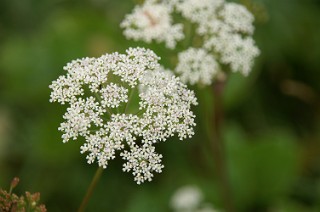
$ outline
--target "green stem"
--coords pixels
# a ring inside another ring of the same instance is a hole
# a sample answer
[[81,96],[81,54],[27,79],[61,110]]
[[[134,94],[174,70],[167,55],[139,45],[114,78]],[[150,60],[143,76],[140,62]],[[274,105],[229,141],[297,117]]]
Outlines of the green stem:
[[214,104],[214,111],[212,119],[213,129],[213,134],[211,134],[211,143],[213,154],[215,165],[216,172],[219,183],[218,183],[222,199],[226,212],[231,212],[235,211],[234,208],[232,195],[227,170],[227,166],[225,152],[222,135],[222,128],[224,116],[223,105],[223,100],[222,96],[225,83],[223,79],[222,81],[217,80],[213,86]]
[[186,36],[185,40],[183,44],[184,48],[186,48],[190,46],[192,46],[192,41],[193,37],[192,33],[193,35],[192,29],[193,31],[192,23],[191,23],[188,21],[186,21],[184,25],[186,30]]
[[108,107],[106,107],[106,111],[111,118],[112,114],[112,113]]
[[92,196],[93,191],[96,186],[96,185],[100,178],[102,173],[103,169],[102,167],[99,167],[96,171],[94,176],[89,187],[88,188],[87,192],[78,210],[78,212],[84,212],[85,209],[91,196]]
[[144,109],[142,110],[140,110],[133,115],[139,115],[145,112],[147,110]]
[[125,106],[124,113],[126,113],[128,108],[128,106],[133,96],[135,88],[131,88],[129,97],[127,102]]

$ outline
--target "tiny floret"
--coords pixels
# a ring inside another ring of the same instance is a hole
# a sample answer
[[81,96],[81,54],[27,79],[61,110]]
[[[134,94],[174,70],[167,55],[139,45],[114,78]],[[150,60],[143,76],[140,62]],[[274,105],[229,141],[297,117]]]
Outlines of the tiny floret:
[[98,58],[85,58],[72,61],[65,66],[66,74],[61,76],[50,85],[51,91],[50,101],[68,105],[67,110],[63,117],[64,121],[60,125],[59,130],[63,132],[62,139],[65,142],[83,137],[85,141],[81,147],[81,153],[86,155],[87,162],[91,164],[97,162],[100,167],[107,168],[109,161],[115,158],[118,152],[125,161],[122,170],[133,172],[134,180],[139,184],[145,181],[151,181],[155,172],[160,173],[164,167],[161,163],[162,155],[156,152],[154,145],[160,141],[165,141],[169,138],[176,135],[182,140],[191,137],[194,133],[193,128],[195,124],[194,120],[195,116],[191,110],[191,106],[198,104],[195,95],[180,80],[158,64],[159,57],[153,51],[142,48],[129,48],[124,55],[119,53],[106,54]]

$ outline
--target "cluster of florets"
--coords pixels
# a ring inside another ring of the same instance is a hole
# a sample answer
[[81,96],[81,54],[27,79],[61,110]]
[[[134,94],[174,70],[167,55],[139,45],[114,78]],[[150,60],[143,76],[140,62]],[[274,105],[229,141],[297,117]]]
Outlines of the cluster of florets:
[[[172,17],[173,13],[178,13],[184,18],[196,26],[195,32],[201,41],[202,45],[196,49],[192,47],[193,43],[190,43],[191,48],[181,51],[178,56],[179,60],[175,71],[180,74],[183,81],[192,84],[198,83],[207,85],[211,83],[218,73],[222,71],[221,66],[226,65],[234,72],[240,72],[246,77],[252,69],[254,59],[258,56],[260,52],[252,38],[254,30],[253,22],[255,17],[242,5],[235,3],[230,3],[222,0],[147,0],[142,6],[136,6],[133,13],[127,16],[121,25],[124,29],[125,36],[130,39],[141,40],[148,42],[155,40],[159,42],[164,41],[168,45],[168,40],[176,42],[170,42],[170,48],[175,47],[175,43],[183,39],[181,24],[173,24]],[[165,14],[159,20],[159,15],[158,8],[167,8]],[[168,30],[179,25],[179,35]],[[162,27],[164,22],[166,22],[166,27]],[[184,64],[194,64],[189,67]]]
[[146,180],[151,181],[154,172],[161,172],[163,166],[161,162],[162,156],[155,151],[154,143],[165,140],[176,135],[182,140],[193,135],[194,120],[195,116],[191,111],[191,106],[197,104],[196,99],[193,92],[187,89],[185,85],[177,78],[161,67],[158,62],[160,58],[151,51],[143,48],[130,48],[123,54],[116,53],[104,55],[98,58],[86,58],[75,60],[67,64],[64,68],[67,72],[66,75],[61,76],[49,86],[52,90],[50,101],[70,104],[63,117],[64,121],[58,129],[63,132],[63,142],[67,142],[71,139],[73,140],[84,136],[85,142],[81,147],[81,153],[87,153],[87,160],[89,164],[96,161],[100,167],[106,168],[110,160],[115,158],[116,151],[121,151],[120,155],[126,162],[123,167],[123,171],[132,171],[135,181],[139,184]]
[[198,49],[192,47],[182,52],[178,55],[179,62],[176,67],[176,72],[181,75],[179,76],[183,82],[188,82],[192,85],[197,84],[195,83],[200,83],[204,85],[210,85],[212,80],[217,74],[219,70],[219,66],[214,57],[210,54],[206,50],[202,48]]
[[171,15],[173,9],[170,5],[162,3],[156,3],[153,1],[146,1],[143,5],[135,7],[135,8],[132,14],[128,14],[124,20],[121,24],[121,27],[125,29],[124,33],[127,38],[137,40],[142,40],[148,43],[152,42],[154,40],[157,42],[164,42],[167,48],[173,49],[178,41],[182,40],[184,37],[182,24],[174,24]]

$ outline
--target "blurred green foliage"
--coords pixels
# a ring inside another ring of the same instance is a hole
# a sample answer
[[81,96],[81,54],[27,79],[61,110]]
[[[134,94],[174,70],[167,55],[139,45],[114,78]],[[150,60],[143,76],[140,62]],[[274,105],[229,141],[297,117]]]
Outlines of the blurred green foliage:
[[[262,53],[256,62],[255,68],[250,76],[245,78],[236,73],[230,76],[225,92],[224,101],[225,110],[224,135],[229,173],[237,211],[320,211],[320,112],[319,108],[320,74],[320,2],[315,0],[256,0],[244,1],[257,17],[255,38]],[[49,83],[63,73],[62,67],[73,59],[88,56],[98,56],[106,52],[122,51],[130,46],[142,45],[151,48],[160,55],[165,66],[172,67],[172,53],[159,44],[146,45],[142,43],[124,40],[119,24],[125,14],[131,11],[136,1],[94,0],[23,0],[1,0],[0,5],[0,187],[5,187],[15,175],[23,182],[17,189],[20,193],[26,190],[41,193],[41,198],[49,211],[74,211],[78,206],[89,184],[97,166],[86,164],[85,156],[78,153],[82,140],[65,144],[61,143],[61,133],[57,130],[65,109],[59,105],[49,103]],[[88,211],[170,211],[169,204],[170,198],[176,189],[187,184],[196,184],[204,191],[207,200],[218,208],[222,205],[217,189],[217,182],[213,167],[213,160],[207,140],[208,118],[212,112],[213,99],[209,88],[200,88],[194,87],[200,103],[195,109],[197,116],[196,136],[188,141],[179,142],[175,139],[157,145],[159,152],[163,153],[165,168],[163,174],[157,174],[153,181],[139,186],[134,183],[130,173],[121,173],[121,159],[114,160],[105,171],[88,207]]]

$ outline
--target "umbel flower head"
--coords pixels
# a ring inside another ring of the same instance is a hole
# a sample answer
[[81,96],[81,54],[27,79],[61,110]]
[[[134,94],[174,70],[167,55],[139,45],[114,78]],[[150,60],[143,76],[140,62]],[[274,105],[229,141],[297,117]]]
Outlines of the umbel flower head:
[[82,137],[86,140],[81,147],[81,153],[86,153],[87,162],[90,164],[96,161],[100,167],[106,168],[110,160],[114,159],[118,150],[120,156],[126,161],[123,166],[123,171],[132,171],[135,181],[139,184],[147,180],[151,181],[154,172],[161,173],[163,166],[161,162],[162,155],[155,151],[154,144],[160,141],[164,141],[176,134],[181,140],[190,137],[194,134],[193,127],[195,126],[194,117],[190,107],[197,104],[194,93],[186,88],[182,82],[168,71],[163,69],[158,62],[159,58],[153,51],[142,48],[129,48],[125,54],[114,53],[102,55],[98,58],[84,58],[75,60],[67,64],[64,68],[67,72],[56,80],[49,86],[52,90],[50,101],[68,105],[67,111],[63,116],[64,120],[58,129],[63,132],[62,138],[64,143]]
[[[222,71],[222,67],[228,67],[233,72],[239,72],[245,76],[249,74],[252,68],[254,60],[260,53],[252,37],[254,30],[253,22],[255,17],[243,6],[239,4],[227,2],[224,0],[146,0],[144,4],[135,8],[133,13],[127,16],[121,25],[124,29],[124,34],[128,39],[141,40],[150,43],[153,39],[159,42],[164,41],[176,41],[171,43],[170,48],[174,48],[177,42],[188,36],[183,36],[181,23],[174,24],[172,16],[176,13],[183,17],[186,21],[195,26],[195,30],[197,47],[191,42],[188,48],[184,50],[179,50],[178,57],[178,63],[175,70],[181,77],[182,81],[192,84],[197,84],[209,85],[217,76]],[[168,7],[167,12],[160,21],[155,22],[158,28],[161,21],[168,20],[166,30],[163,26],[162,34],[154,30],[155,25],[150,24],[150,20],[157,20],[157,7]],[[175,26],[179,26],[179,36],[169,30],[167,30]],[[144,16],[149,20],[149,24],[144,24],[143,18],[135,18],[138,16]],[[130,31],[138,33],[142,36],[134,36]]]

